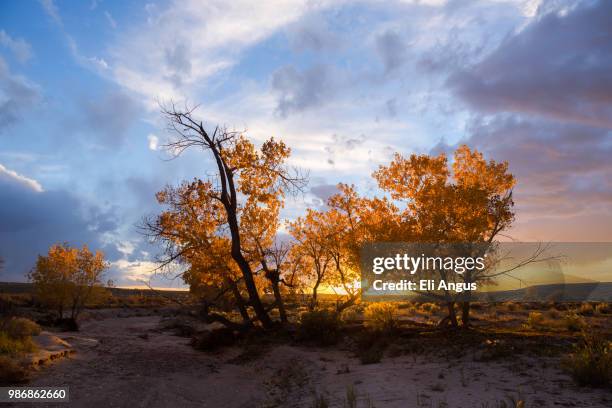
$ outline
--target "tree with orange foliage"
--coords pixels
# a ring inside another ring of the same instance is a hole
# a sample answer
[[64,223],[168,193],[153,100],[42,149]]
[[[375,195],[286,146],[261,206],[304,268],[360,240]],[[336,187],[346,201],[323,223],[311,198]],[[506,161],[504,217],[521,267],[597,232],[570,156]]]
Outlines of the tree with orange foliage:
[[51,247],[46,256],[39,255],[35,268],[27,275],[34,284],[39,301],[49,307],[57,310],[58,318],[63,319],[65,310],[70,310],[70,320],[76,320],[86,304],[96,293],[102,289],[102,276],[108,265],[101,251],[91,252],[85,244],[81,249],[71,247],[67,244],[56,244]]
[[[396,241],[436,243],[468,243],[490,247],[499,234],[510,227],[514,219],[512,191],[516,181],[513,175],[508,172],[508,162],[486,161],[481,153],[464,145],[455,151],[452,167],[449,168],[447,156],[444,154],[434,157],[427,155],[412,155],[406,159],[397,153],[389,166],[382,166],[373,174],[381,189],[389,193],[396,202],[404,204],[398,214],[400,227],[395,237]],[[491,279],[486,270],[479,272],[475,270],[469,271],[459,277],[465,282],[483,282]],[[447,293],[450,322],[456,327],[457,321],[454,309],[455,301],[451,294]],[[467,300],[462,302],[462,322],[466,327],[469,323],[470,302]]]
[[309,307],[312,311],[316,307],[318,300],[318,292],[321,285],[326,279],[332,263],[332,259],[328,250],[328,246],[331,233],[332,219],[330,219],[329,214],[324,212],[308,209],[306,215],[297,219],[289,224],[289,231],[295,241],[294,247],[292,249],[294,254],[304,260],[301,279],[309,279],[312,283],[311,297]]
[[[261,299],[256,273],[265,252],[273,243],[278,225],[278,216],[285,194],[302,188],[306,180],[298,174],[290,172],[285,163],[290,154],[290,149],[282,142],[269,139],[259,149],[240,132],[233,132],[218,127],[211,133],[205,130],[202,122],[194,117],[192,109],[179,110],[173,105],[162,110],[176,139],[166,145],[167,150],[177,156],[188,148],[199,148],[211,155],[217,168],[214,174],[207,182],[197,179],[176,189],[168,188],[158,195],[158,201],[169,208],[153,220],[145,221],[144,229],[151,237],[165,243],[165,257],[162,261],[162,266],[180,262],[190,266],[183,279],[193,288],[226,285],[235,299],[246,326],[252,325],[247,308],[251,308],[264,328],[271,328],[272,321]],[[209,318],[231,325],[219,315],[207,314]]]

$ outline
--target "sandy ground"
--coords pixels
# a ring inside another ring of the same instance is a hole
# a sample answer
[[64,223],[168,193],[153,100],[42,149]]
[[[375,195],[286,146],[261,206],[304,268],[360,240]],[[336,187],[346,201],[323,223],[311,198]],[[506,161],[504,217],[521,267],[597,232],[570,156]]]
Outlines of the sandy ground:
[[347,388],[357,393],[358,407],[429,407],[498,408],[501,401],[519,397],[526,401],[526,407],[612,407],[611,391],[578,388],[560,370],[558,360],[533,360],[521,356],[512,361],[475,362],[472,355],[459,355],[454,358],[432,358],[415,354],[384,358],[380,364],[363,365],[347,350],[306,348],[283,345],[259,348],[251,353],[235,347],[213,354],[196,351],[190,347],[187,339],[159,330],[159,316],[135,316],[86,321],[78,334],[60,334],[77,349],[70,357],[43,368],[31,382],[30,386],[70,386],[70,406],[82,407],[312,407],[315,392],[323,395],[333,408],[345,406]]

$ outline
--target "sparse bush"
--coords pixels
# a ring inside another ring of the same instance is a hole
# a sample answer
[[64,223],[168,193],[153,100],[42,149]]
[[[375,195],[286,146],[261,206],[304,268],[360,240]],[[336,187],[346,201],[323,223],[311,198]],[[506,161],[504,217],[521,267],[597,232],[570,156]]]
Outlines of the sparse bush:
[[316,311],[305,312],[301,314],[297,334],[297,339],[301,341],[310,342],[323,346],[332,345],[339,341],[341,322],[336,312],[325,310],[314,310]]
[[346,322],[353,321],[357,319],[359,315],[359,307],[355,306],[351,306],[343,310],[340,315],[340,319],[344,322]]
[[561,316],[561,312],[560,312],[555,308],[550,308],[547,313],[548,317],[555,320],[560,318]]
[[356,355],[360,360],[362,364],[374,364],[380,362],[388,345],[388,338],[379,332],[363,332],[357,339],[356,345],[357,345]]
[[563,317],[563,323],[566,329],[573,332],[579,331],[583,329],[586,325],[584,319],[574,311],[568,311]]
[[18,338],[14,338],[10,336],[4,331],[0,331],[0,355],[4,354],[13,355],[17,355],[34,351],[36,347],[35,345],[30,337],[22,339]]
[[0,322],[0,331],[4,331],[9,336],[15,339],[25,339],[34,335],[40,334],[41,329],[39,325],[32,321],[28,319],[24,318],[11,318]]
[[32,340],[31,336],[36,335],[40,333],[40,327],[35,323],[28,319],[22,318],[11,318],[0,321],[0,354],[17,355],[34,351],[36,347]]
[[596,315],[597,314],[609,314],[612,312],[612,308],[609,303],[602,302],[598,304],[597,304],[595,308]]
[[213,351],[219,349],[219,348],[233,345],[237,339],[235,333],[230,328],[219,328],[205,332],[192,338],[191,344],[195,348],[202,351]]
[[436,313],[440,310],[440,306],[435,303],[424,303],[420,305],[420,310],[425,313],[435,314]]
[[519,303],[508,301],[509,302],[504,302],[504,305],[507,311],[511,312],[515,312],[521,310],[521,306]]
[[5,386],[12,385],[25,382],[29,379],[29,374],[28,370],[16,361],[8,356],[0,355],[0,386]]
[[526,321],[524,325],[525,328],[532,329],[537,329],[542,327],[544,322],[544,316],[539,312],[530,312]]
[[582,386],[590,386],[599,387],[609,385],[612,378],[612,351],[610,342],[600,334],[594,333],[584,333],[580,343],[576,345],[574,352],[568,357],[564,363],[566,368],[577,383]]
[[366,327],[375,331],[382,331],[386,332],[391,331],[397,327],[396,312],[397,314],[397,306],[392,303],[371,303],[366,308],[364,312],[365,324]]
[[590,303],[582,303],[579,308],[578,311],[579,314],[585,316],[591,316],[593,315],[595,310],[594,306]]

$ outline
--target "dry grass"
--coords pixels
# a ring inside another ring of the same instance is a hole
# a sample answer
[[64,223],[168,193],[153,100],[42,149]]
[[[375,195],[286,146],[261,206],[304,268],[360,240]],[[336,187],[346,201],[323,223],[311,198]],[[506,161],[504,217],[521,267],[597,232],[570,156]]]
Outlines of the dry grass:
[[391,303],[382,302],[380,303],[372,303],[367,306],[364,312],[365,324],[366,328],[376,331],[388,332],[397,328],[397,321],[396,317],[398,308],[395,304]]
[[563,363],[573,378],[579,385],[586,386],[601,387],[610,385],[612,378],[612,349],[611,344],[603,335],[596,333],[585,333],[579,344],[575,348],[574,352]]

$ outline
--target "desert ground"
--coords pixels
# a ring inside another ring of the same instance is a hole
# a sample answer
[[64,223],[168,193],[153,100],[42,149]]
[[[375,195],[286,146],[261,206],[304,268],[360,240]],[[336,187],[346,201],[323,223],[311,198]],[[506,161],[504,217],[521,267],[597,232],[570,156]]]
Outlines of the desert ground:
[[[355,344],[349,328],[340,344],[330,347],[322,347],[275,339],[246,339],[234,345],[211,351],[196,350],[190,343],[192,332],[210,329],[174,308],[163,309],[115,308],[88,311],[78,332],[56,332],[52,334],[68,343],[73,352],[68,357],[43,364],[35,372],[28,386],[70,386],[70,406],[81,407],[414,407],[608,407],[612,406],[612,392],[608,389],[578,387],[561,368],[561,350],[567,348],[573,340],[567,334],[528,332],[518,338],[511,332],[492,334],[483,329],[470,334],[433,330],[405,330],[386,348],[379,362],[364,364],[355,351]],[[598,324],[608,320],[603,316]]]

